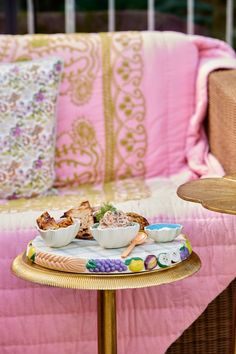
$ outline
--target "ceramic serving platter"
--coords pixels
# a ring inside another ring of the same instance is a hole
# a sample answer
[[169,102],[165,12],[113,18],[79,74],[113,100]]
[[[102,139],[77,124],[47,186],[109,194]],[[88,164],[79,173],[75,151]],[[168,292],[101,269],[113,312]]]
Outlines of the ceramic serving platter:
[[167,268],[177,264],[189,257],[192,251],[189,240],[184,235],[180,235],[173,242],[159,243],[155,243],[153,240],[149,239],[142,245],[136,247],[126,259],[120,257],[125,248],[113,249],[104,249],[94,240],[82,240],[76,239],[67,246],[59,248],[53,248],[46,246],[40,235],[28,244],[26,253],[28,258],[35,263],[46,268],[67,272],[80,273],[110,274],[119,273],[130,273],[148,271]]

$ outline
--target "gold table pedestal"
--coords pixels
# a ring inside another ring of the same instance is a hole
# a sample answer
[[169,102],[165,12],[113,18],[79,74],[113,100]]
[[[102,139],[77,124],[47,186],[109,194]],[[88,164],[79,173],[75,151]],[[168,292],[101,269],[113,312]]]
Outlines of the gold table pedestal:
[[98,318],[97,322],[98,330],[98,353],[100,354],[104,353],[107,354],[117,354],[117,347],[116,324],[116,290],[99,290],[98,295],[97,318]]
[[166,284],[180,280],[192,275],[198,271],[201,266],[201,262],[197,254],[193,252],[188,259],[176,265],[165,270],[156,270],[148,272],[129,274],[120,274],[98,275],[85,273],[83,274],[68,273],[47,269],[39,266],[29,261],[23,253],[16,257],[12,264],[12,270],[15,275],[22,279],[41,284],[65,288],[94,290],[98,290],[98,307],[97,311],[98,325],[98,354],[117,354],[116,316],[116,289],[141,288]]

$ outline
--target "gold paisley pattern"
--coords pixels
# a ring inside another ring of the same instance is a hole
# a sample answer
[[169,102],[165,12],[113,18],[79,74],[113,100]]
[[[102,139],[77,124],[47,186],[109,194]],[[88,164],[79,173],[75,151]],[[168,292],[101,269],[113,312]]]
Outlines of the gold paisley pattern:
[[[103,173],[102,167],[103,155],[102,149],[97,139],[95,130],[92,122],[83,117],[78,117],[73,121],[71,130],[65,131],[59,134],[56,141],[58,142],[56,150],[56,167],[59,169],[68,167],[74,171],[72,176],[63,179],[57,178],[55,186],[60,187],[78,185],[95,181],[101,177]],[[80,174],[79,171],[78,166],[83,166],[83,170]]]
[[35,56],[55,55],[64,53],[65,66],[65,70],[62,81],[66,87],[61,91],[60,95],[70,95],[71,101],[76,105],[83,105],[90,100],[93,90],[93,83],[96,77],[99,67],[99,42],[97,36],[88,34],[69,34],[65,35],[38,35],[28,36],[28,40],[26,44],[26,55],[35,58]]
[[16,36],[9,36],[9,40],[3,36],[0,40],[1,45],[0,60],[7,60],[12,62],[30,60],[40,57],[51,56],[59,56],[64,58],[65,62],[65,71],[62,80],[66,87],[60,94],[63,95],[70,95],[71,101],[76,105],[82,105],[89,101],[93,91],[93,83],[96,77],[100,65],[99,62],[99,51],[100,45],[98,36],[87,34],[69,34],[65,35],[61,34],[54,35],[50,35],[34,34],[36,35]]
[[132,179],[122,180],[115,182],[106,183],[105,185],[82,185],[76,188],[70,187],[67,192],[62,190],[64,195],[55,195],[25,199],[12,200],[0,205],[0,213],[9,213],[28,211],[33,210],[37,211],[50,210],[66,210],[76,206],[85,200],[89,200],[92,206],[99,205],[104,202],[121,202],[129,200],[137,200],[150,197],[151,192],[145,180],[136,178],[132,178]]
[[71,83],[72,88],[73,86],[72,95],[72,100],[74,104],[79,105],[87,102],[90,98],[92,93],[93,85],[93,80],[86,77],[87,76],[78,75],[78,79],[74,80],[72,78]]

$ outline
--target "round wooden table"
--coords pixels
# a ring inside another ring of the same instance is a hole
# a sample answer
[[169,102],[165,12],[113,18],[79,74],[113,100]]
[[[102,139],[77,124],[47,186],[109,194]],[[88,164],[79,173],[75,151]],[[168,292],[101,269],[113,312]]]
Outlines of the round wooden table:
[[192,252],[191,256],[186,260],[174,266],[164,270],[154,270],[150,272],[145,272],[129,274],[114,274],[104,275],[67,273],[48,269],[38,266],[27,259],[25,253],[23,253],[16,257],[12,264],[12,270],[14,274],[20,278],[36,283],[64,288],[78,289],[97,290],[98,292],[97,318],[98,322],[98,354],[117,354],[116,317],[116,289],[140,288],[160,285],[174,282],[185,278],[192,275],[199,270],[201,266],[201,262],[197,254]]
[[[200,179],[188,182],[180,186],[177,191],[177,195],[184,200],[192,202],[201,203],[203,207],[213,211],[223,213],[236,215],[236,173],[231,175],[227,175],[221,178],[210,178]],[[234,350],[234,354],[236,354],[236,325],[235,327]],[[236,319],[236,312],[233,317]],[[236,324],[236,320],[234,320],[234,324]]]

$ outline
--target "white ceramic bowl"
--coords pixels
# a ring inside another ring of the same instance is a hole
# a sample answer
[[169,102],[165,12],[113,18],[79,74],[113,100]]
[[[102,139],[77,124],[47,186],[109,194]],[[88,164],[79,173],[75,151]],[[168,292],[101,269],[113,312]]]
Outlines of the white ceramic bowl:
[[122,227],[110,228],[101,228],[99,227],[99,223],[94,224],[90,229],[92,234],[94,238],[99,244],[101,246],[104,248],[119,248],[127,246],[132,241],[139,231],[140,227],[139,223],[133,222],[131,226]]
[[62,247],[67,245],[74,239],[78,232],[80,227],[80,220],[76,219],[73,224],[67,227],[54,230],[44,230],[40,229],[36,226],[38,231],[45,242],[46,245],[50,247],[58,247],[56,248]]
[[156,242],[169,242],[173,240],[182,232],[183,226],[179,224],[178,224],[156,223],[158,224],[152,224],[145,227],[145,230],[149,237],[153,239]]

